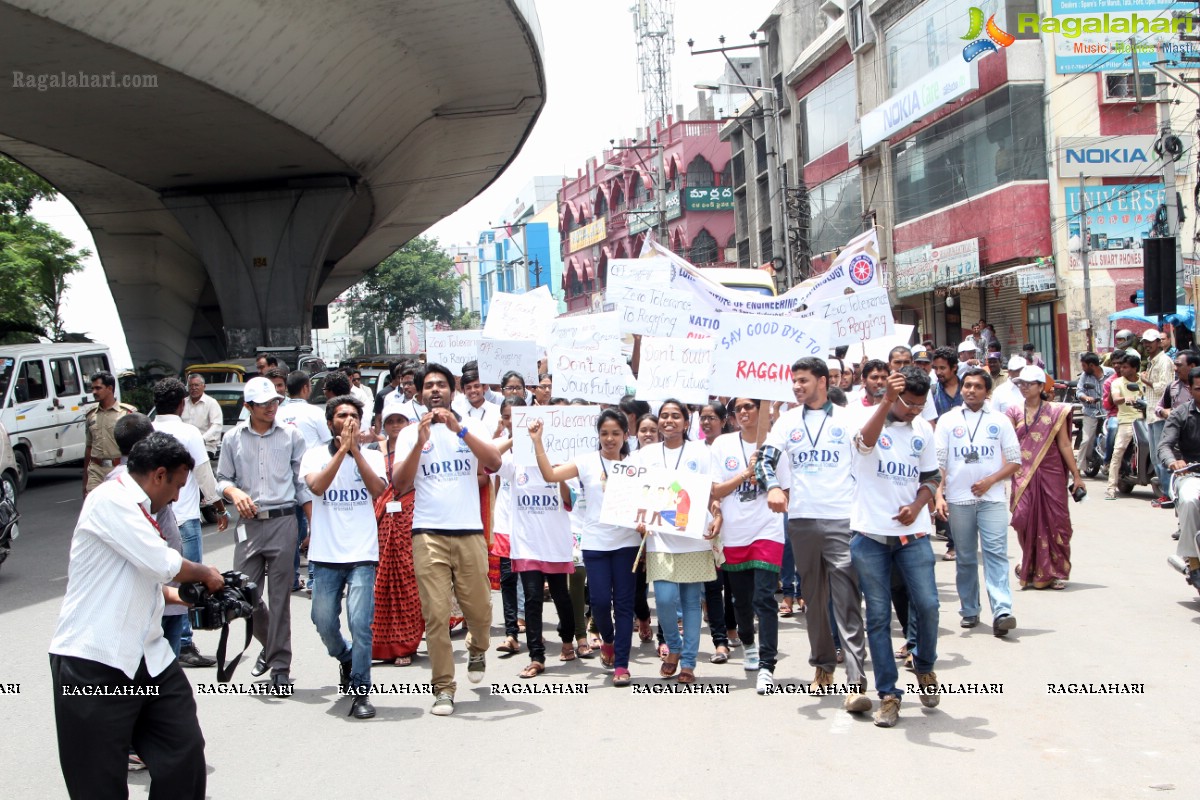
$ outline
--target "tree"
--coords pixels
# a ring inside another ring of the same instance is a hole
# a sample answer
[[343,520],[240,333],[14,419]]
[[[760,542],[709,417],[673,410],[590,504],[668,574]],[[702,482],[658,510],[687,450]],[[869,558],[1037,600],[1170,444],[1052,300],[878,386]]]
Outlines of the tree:
[[442,251],[436,239],[418,237],[384,260],[351,290],[347,298],[347,310],[352,331],[363,338],[364,346],[368,351],[382,352],[385,332],[398,332],[405,320],[423,319],[450,323],[458,314],[459,289],[463,278],[456,272],[453,260]]
[[36,336],[47,336],[58,342],[71,335],[64,330],[61,312],[69,275],[82,270],[82,261],[91,255],[87,250],[75,251],[73,242],[48,225],[28,216],[33,202],[39,199],[53,199],[56,195],[53,187],[38,176],[10,159],[0,155],[0,276],[0,341],[36,341]]

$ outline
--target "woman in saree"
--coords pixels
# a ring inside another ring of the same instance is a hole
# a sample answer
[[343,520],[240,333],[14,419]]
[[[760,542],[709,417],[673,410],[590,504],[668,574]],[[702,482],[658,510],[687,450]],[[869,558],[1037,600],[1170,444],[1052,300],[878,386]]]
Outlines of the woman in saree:
[[389,397],[382,411],[385,440],[371,445],[384,451],[389,485],[376,501],[374,508],[378,526],[379,558],[375,587],[375,612],[372,627],[372,658],[393,663],[398,666],[410,665],[424,634],[425,629],[414,571],[411,534],[414,494],[411,490],[403,496],[397,496],[390,482],[396,442],[400,432],[409,422],[404,412],[405,404],[400,400]]
[[1068,475],[1072,476],[1075,487],[1083,487],[1083,482],[1074,456],[1071,440],[1071,409],[1069,405],[1051,402],[1045,390],[1046,376],[1041,368],[1029,365],[1014,382],[1024,399],[1024,404],[1010,406],[1006,412],[1016,429],[1021,450],[1021,469],[1013,476],[1010,500],[1011,525],[1017,532],[1023,556],[1016,572],[1020,587],[1064,589],[1070,574],[1070,543],[1072,528],[1068,505]]

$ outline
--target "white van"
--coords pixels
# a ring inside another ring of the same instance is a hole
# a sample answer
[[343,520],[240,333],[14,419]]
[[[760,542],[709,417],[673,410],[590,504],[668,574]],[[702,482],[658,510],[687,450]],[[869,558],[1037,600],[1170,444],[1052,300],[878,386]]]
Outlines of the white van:
[[19,489],[23,490],[30,470],[34,468],[82,461],[85,447],[84,418],[90,404],[95,402],[90,392],[90,376],[99,371],[113,372],[113,361],[108,347],[101,344],[48,344],[0,345],[0,421],[10,435],[18,472]]

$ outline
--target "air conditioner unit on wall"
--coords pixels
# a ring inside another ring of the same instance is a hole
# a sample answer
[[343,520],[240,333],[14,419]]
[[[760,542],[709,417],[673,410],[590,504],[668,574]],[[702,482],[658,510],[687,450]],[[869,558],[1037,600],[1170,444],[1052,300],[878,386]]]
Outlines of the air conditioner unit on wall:
[[1120,73],[1106,72],[1097,74],[1101,83],[1103,103],[1138,103],[1138,93],[1135,89],[1140,87],[1140,101],[1145,102],[1160,99],[1161,91],[1157,84],[1156,72],[1140,72],[1140,82],[1135,85],[1135,75],[1131,73]]

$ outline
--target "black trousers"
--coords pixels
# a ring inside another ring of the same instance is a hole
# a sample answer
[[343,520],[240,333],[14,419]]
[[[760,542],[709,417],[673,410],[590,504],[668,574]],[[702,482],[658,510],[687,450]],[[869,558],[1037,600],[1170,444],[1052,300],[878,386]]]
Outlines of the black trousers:
[[572,604],[568,587],[568,575],[564,573],[548,574],[536,570],[519,573],[524,589],[526,601],[526,635],[531,661],[545,663],[545,645],[543,641],[543,582],[547,583],[559,619],[559,623],[556,630],[562,643],[573,643],[575,627]]
[[635,586],[634,609],[635,618],[639,621],[643,621],[648,622],[651,617],[651,612],[648,601],[648,584],[646,568],[642,565],[635,573],[636,581]]
[[[511,570],[511,559],[502,557],[500,561],[500,580],[503,617],[506,637],[519,638],[517,586],[520,580],[519,575]],[[529,597],[527,592],[526,597],[526,609],[528,614]]]
[[778,634],[779,620],[777,607],[774,600],[774,591],[778,583],[779,573],[763,569],[755,568],[750,570],[722,571],[731,585],[734,607],[737,617],[737,629],[744,646],[752,646],[755,641],[755,618],[757,617],[760,636],[759,652],[761,669],[773,673],[776,663],[778,648]]
[[731,592],[726,591],[726,583],[724,571],[718,568],[716,578],[704,584],[704,600],[708,623],[714,648],[722,646],[728,647],[728,630],[736,625]]
[[[177,661],[172,663],[159,675],[151,678],[143,660],[133,680],[117,669],[91,660],[51,654],[50,659],[60,763],[70,797],[91,800],[127,799],[127,762],[130,746],[143,760],[151,777],[150,800],[204,800],[206,792],[205,744],[198,720],[192,688]],[[113,696],[63,695],[82,687],[130,687],[148,687],[158,695]]]

